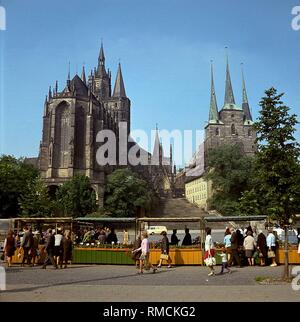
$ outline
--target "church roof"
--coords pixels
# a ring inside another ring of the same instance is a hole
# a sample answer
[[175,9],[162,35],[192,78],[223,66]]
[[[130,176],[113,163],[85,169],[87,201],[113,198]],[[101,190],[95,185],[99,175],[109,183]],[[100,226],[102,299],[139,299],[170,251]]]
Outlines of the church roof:
[[120,63],[119,63],[117,75],[115,84],[114,88],[113,97],[126,97],[126,95],[124,83],[122,74],[121,67]]
[[71,83],[70,85],[71,89],[75,88],[76,94],[76,95],[81,96],[88,96],[88,88],[81,79],[78,75],[75,75],[73,79],[72,78]]

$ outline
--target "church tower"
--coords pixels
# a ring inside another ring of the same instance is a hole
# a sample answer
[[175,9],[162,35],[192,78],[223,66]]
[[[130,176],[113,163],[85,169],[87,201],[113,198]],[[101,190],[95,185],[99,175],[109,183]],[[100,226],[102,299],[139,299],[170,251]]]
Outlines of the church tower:
[[[98,61],[98,67],[93,70],[87,82],[84,66],[80,77],[76,74],[71,80],[70,73],[70,66],[65,87],[62,91],[58,91],[58,83],[55,84],[54,91],[50,88],[44,104],[43,127],[43,133],[40,148],[38,164],[41,176],[49,187],[57,187],[78,173],[88,176],[97,195],[99,206],[103,201],[105,176],[114,170],[114,165],[108,166],[99,165],[96,159],[97,150],[101,144],[96,141],[97,134],[102,130],[108,129],[115,133],[118,142],[119,136],[118,126],[120,121],[127,122],[128,134],[130,133],[130,101],[126,95],[122,72],[119,64],[113,95],[111,95],[111,71],[106,71],[103,44],[101,46]],[[115,160],[118,164],[118,154]]]
[[225,93],[224,105],[220,111],[218,111],[214,82],[213,68],[211,65],[211,92],[209,116],[208,124],[205,127],[204,155],[205,159],[205,167],[207,167],[209,152],[213,149],[217,148],[222,145],[228,144],[241,146],[243,152],[247,155],[252,155],[256,152],[256,147],[255,143],[256,135],[253,129],[253,123],[248,101],[245,82],[243,72],[242,75],[242,90],[243,92],[242,107],[237,106],[235,101],[231,79],[228,57],[227,56],[226,70]]

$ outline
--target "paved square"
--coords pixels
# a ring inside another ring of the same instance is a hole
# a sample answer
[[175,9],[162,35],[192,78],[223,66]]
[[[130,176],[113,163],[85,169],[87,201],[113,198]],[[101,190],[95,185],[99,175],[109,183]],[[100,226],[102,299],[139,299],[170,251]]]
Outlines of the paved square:
[[[0,301],[94,301],[105,302],[118,301],[122,302],[151,301],[175,301],[179,302],[190,301],[300,301],[300,292],[293,291],[290,284],[270,285],[259,285],[254,279],[258,277],[280,277],[284,267],[254,267],[232,268],[232,274],[216,275],[208,278],[208,269],[205,267],[185,266],[168,269],[164,267],[155,274],[146,271],[143,275],[138,275],[135,266],[97,265],[73,265],[66,269],[55,269],[49,266],[43,271],[40,266],[32,268],[16,266],[6,270],[7,274],[7,291],[0,292]],[[219,265],[215,272],[221,271]]]

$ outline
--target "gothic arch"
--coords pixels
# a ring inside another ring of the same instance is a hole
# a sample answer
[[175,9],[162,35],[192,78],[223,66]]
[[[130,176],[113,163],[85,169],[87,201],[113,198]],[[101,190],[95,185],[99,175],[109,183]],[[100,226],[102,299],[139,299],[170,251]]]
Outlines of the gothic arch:
[[74,164],[76,168],[80,169],[84,169],[85,167],[85,162],[86,156],[85,156],[86,134],[86,114],[84,108],[80,106],[76,108],[75,117],[75,147],[74,145],[75,151],[75,160]]
[[53,166],[56,168],[68,168],[69,141],[70,131],[71,119],[71,115],[70,106],[67,102],[63,101],[56,107],[55,118],[55,127],[54,150],[54,155]]
[[232,124],[231,127],[231,135],[236,135],[237,133],[236,134],[236,129],[235,124]]

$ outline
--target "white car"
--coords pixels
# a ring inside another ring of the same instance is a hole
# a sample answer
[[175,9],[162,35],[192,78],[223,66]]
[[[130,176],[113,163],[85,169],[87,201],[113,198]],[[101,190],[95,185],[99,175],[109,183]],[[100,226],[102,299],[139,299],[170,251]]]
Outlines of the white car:
[[164,226],[149,226],[147,230],[148,235],[160,234],[164,231],[167,232],[167,228]]

